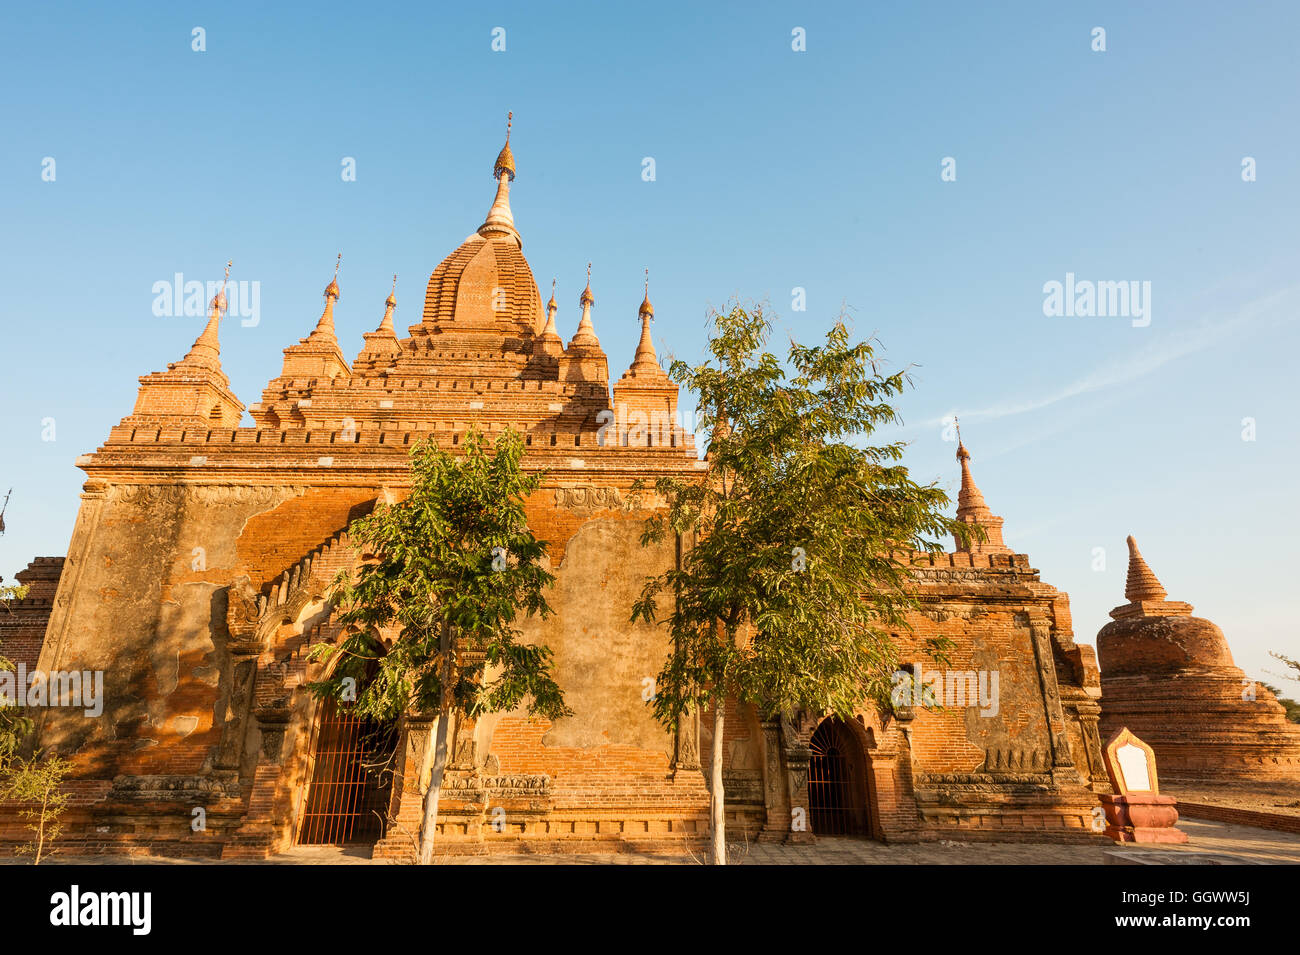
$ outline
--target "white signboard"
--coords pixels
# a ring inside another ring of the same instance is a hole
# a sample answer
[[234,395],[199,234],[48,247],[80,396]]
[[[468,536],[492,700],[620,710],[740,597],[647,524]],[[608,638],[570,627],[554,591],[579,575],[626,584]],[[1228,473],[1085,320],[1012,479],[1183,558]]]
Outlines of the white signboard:
[[1115,756],[1120,768],[1126,787],[1131,791],[1140,792],[1152,790],[1148,767],[1146,752],[1137,746],[1127,743],[1115,750]]

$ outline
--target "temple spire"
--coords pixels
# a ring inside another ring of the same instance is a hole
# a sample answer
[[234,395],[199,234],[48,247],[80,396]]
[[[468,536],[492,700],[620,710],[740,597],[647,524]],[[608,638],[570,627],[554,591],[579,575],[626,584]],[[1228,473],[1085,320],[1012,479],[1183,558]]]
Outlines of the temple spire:
[[210,304],[209,316],[206,326],[185,357],[182,363],[220,369],[218,328],[220,320],[227,309],[226,289],[232,262],[228,260],[221,289],[213,298]]
[[971,455],[962,442],[959,424],[954,415],[954,423],[959,445],[956,454],[956,458],[961,468],[961,486],[959,494],[958,518],[965,520],[968,516],[987,516],[991,513],[986,504],[982,493],[976,485],[971,472],[969,463]]
[[553,285],[552,294],[546,306],[546,310],[547,320],[541,334],[543,338],[559,338],[558,331],[555,320],[558,307],[555,297],[556,279],[553,278]]
[[958,539],[956,543],[956,553],[966,552],[978,554],[1008,554],[1013,552],[1005,544],[1002,537],[1003,518],[993,514],[986,503],[982,493],[975,483],[969,464],[971,456],[961,439],[959,424],[954,415],[954,424],[957,429],[958,445],[956,456],[962,471],[961,486],[958,497],[957,519],[961,521],[982,527],[987,535],[985,541],[973,540],[966,546]]
[[1154,573],[1145,561],[1138,549],[1135,538],[1130,534],[1126,540],[1129,553],[1129,561],[1125,593],[1125,598],[1132,603],[1165,601],[1167,593]]
[[494,164],[493,176],[497,181],[497,189],[493,204],[484,222],[477,231],[481,235],[487,237],[493,235],[508,235],[521,244],[520,237],[516,229],[509,203],[509,186],[515,177],[515,164],[509,142],[512,117],[512,111],[508,116],[506,141]]
[[385,312],[380,324],[376,331],[395,335],[393,320],[393,315],[396,305],[395,290],[397,277],[394,273],[392,290],[385,303]]
[[339,297],[339,287],[337,281],[338,274],[341,264],[341,251],[337,259],[333,278],[324,293],[326,303],[321,317],[309,338],[324,337],[337,341],[335,330],[333,313],[334,303]]
[[1194,608],[1186,602],[1169,600],[1164,587],[1141,555],[1134,536],[1130,535],[1126,538],[1129,554],[1125,593],[1127,603],[1113,609],[1109,615],[1116,620],[1143,617],[1171,617],[1190,616]]
[[587,266],[587,284],[580,296],[580,303],[582,310],[580,321],[577,329],[570,342],[570,347],[575,345],[599,347],[599,342],[594,330],[594,326],[591,319],[591,308],[594,304],[594,296],[590,287],[591,264],[590,261]]
[[639,317],[641,321],[641,334],[631,367],[635,370],[646,370],[652,368],[658,368],[658,359],[653,346],[650,325],[654,317],[654,309],[648,297],[648,268],[646,268],[645,295],[639,310]]

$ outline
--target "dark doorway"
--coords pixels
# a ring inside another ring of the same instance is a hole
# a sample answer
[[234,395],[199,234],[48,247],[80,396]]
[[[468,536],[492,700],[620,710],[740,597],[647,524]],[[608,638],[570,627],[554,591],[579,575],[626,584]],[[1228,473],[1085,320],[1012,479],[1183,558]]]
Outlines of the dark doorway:
[[394,752],[397,738],[396,725],[381,723],[359,715],[348,705],[327,698],[320,703],[320,716],[309,774],[310,781],[299,828],[297,843],[303,845],[372,844],[382,837],[391,793]]
[[866,777],[861,747],[848,726],[837,717],[830,717],[821,722],[811,738],[808,783],[811,830],[818,835],[866,835],[869,831]]

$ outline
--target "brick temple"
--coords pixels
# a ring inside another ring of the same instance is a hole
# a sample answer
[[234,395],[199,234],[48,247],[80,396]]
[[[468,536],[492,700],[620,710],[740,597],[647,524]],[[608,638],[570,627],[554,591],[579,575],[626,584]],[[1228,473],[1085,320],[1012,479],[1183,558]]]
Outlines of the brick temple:
[[[409,856],[427,770],[431,720],[412,716],[390,726],[369,725],[312,698],[304,685],[323,675],[306,650],[338,635],[329,597],[331,579],[358,559],[348,540],[349,521],[404,493],[411,444],[429,437],[453,451],[470,428],[524,433],[527,468],[546,472],[543,486],[527,501],[531,527],[549,545],[555,616],[526,622],[524,634],[554,650],[557,678],[575,715],[553,723],[510,712],[458,724],[441,806],[439,851],[678,850],[702,840],[707,829],[708,713],[671,736],[653,720],[641,693],[670,648],[664,630],[627,621],[645,578],[673,565],[681,542],[641,547],[642,524],[659,503],[632,485],[667,475],[698,479],[708,468],[677,416],[678,390],[655,356],[648,285],[615,309],[640,316],[641,337],[627,370],[613,382],[598,335],[590,266],[576,315],[543,298],[525,257],[509,199],[516,171],[508,137],[493,167],[495,195],[483,224],[431,271],[418,320],[398,336],[396,295],[375,291],[377,323],[350,362],[334,326],[340,290],[337,265],[319,317],[284,353],[282,371],[246,410],[222,369],[219,334],[225,294],[215,297],[205,329],[181,360],[141,378],[137,402],[99,449],[76,460],[87,476],[66,560],[33,564],[26,630],[5,645],[45,671],[103,670],[108,681],[104,713],[93,719],[66,707],[39,712],[39,742],[75,761],[65,850],[244,858],[265,856],[302,842],[370,842],[377,857]],[[894,841],[958,839],[1094,839],[1098,795],[1110,790],[1100,758],[1100,681],[1092,648],[1074,643],[1068,600],[1002,540],[1001,523],[976,486],[966,448],[959,444],[961,519],[986,528],[986,541],[920,560],[913,577],[922,608],[899,639],[906,666],[920,682],[939,673],[937,705],[865,708],[849,721],[805,711],[766,721],[750,707],[729,704],[724,753],[731,835],[766,840],[807,840],[835,832]],[[952,662],[940,668],[921,648],[937,635],[953,640]],[[0,811],[0,840],[17,838],[18,824]],[[992,701],[970,695],[993,674],[998,682]]]

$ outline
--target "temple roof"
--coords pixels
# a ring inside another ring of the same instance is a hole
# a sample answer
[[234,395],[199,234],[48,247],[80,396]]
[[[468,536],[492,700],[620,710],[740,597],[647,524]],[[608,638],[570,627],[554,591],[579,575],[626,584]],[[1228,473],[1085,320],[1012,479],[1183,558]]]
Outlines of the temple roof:
[[484,236],[476,234],[469,237],[434,269],[427,284],[422,324],[431,331],[471,331],[476,330],[532,334],[542,321],[544,314],[537,284],[518,243],[503,235]]

